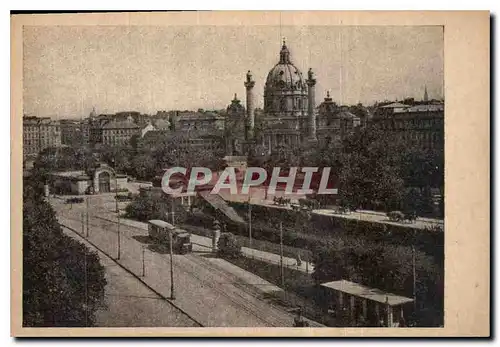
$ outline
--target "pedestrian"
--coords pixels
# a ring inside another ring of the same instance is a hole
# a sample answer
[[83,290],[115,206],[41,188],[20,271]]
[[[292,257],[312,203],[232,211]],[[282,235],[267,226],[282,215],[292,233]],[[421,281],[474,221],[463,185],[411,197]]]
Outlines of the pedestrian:
[[300,267],[302,263],[301,256],[300,258],[300,253],[298,253],[297,256],[296,260],[298,268],[299,267]]

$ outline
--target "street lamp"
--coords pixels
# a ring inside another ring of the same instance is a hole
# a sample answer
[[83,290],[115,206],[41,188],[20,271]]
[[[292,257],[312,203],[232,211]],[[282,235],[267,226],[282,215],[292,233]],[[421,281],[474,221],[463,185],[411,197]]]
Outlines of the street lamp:
[[115,158],[112,159],[115,179],[115,210],[117,214],[119,213],[118,198],[118,187],[117,180],[116,163],[116,156],[115,154]]
[[170,263],[171,283],[171,293],[170,300],[175,300],[174,278],[173,265],[173,230],[170,230],[170,236],[169,234],[170,242]]
[[89,210],[90,200],[90,196],[87,196],[86,201],[86,236],[88,239],[89,235]]
[[121,251],[120,228],[120,224],[119,213],[118,215],[117,232],[117,244],[118,242],[117,249],[117,258],[115,259],[119,260],[120,259]]
[[[171,293],[170,300],[175,300],[174,276],[173,263],[173,227],[169,232],[169,241],[170,261],[170,267],[171,283],[171,287],[170,291]],[[172,226],[174,226],[174,214],[175,216],[174,207],[174,202],[173,197],[171,201]],[[167,219],[169,213],[167,211]]]
[[414,230],[414,239],[412,243],[412,265],[413,285],[413,292],[414,310],[414,314],[416,314],[417,310],[416,290],[416,252],[415,245],[417,237],[416,232],[416,230]]
[[114,173],[115,177],[115,201],[116,213],[119,214],[118,196],[118,188],[117,179],[116,168]]
[[141,256],[142,260],[142,277],[145,277],[145,248],[143,244],[142,249],[142,253],[141,251],[142,258]]
[[251,250],[253,256],[252,239],[252,208],[250,196],[250,192],[249,190],[248,203],[248,220],[249,238],[249,247]]

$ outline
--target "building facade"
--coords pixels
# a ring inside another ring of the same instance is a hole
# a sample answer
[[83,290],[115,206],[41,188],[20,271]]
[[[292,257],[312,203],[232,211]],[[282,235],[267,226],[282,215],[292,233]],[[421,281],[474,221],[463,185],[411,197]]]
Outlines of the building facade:
[[281,147],[294,147],[305,144],[313,146],[323,145],[329,141],[338,141],[361,123],[359,118],[351,113],[347,109],[337,106],[328,95],[318,109],[315,104],[316,80],[313,70],[309,69],[306,76],[293,64],[290,52],[284,41],[279,54],[279,61],[268,73],[264,88],[264,109],[257,118],[254,103],[254,88],[255,82],[252,74],[249,70],[244,83],[246,90],[246,98],[245,141],[248,145],[255,144],[263,146],[269,155]]
[[76,120],[66,119],[60,121],[61,139],[61,144],[71,146],[79,146],[84,145],[84,146],[89,144],[90,132],[89,119],[81,120]]
[[38,117],[25,117],[23,119],[23,157],[37,156],[36,155],[43,150],[50,147],[57,147],[61,146],[61,131],[60,122],[47,117],[40,118]]
[[173,120],[174,124],[174,131],[202,131],[206,132],[215,131],[220,131],[224,130],[225,121],[225,117],[222,116],[213,112],[209,112],[205,111],[201,112],[178,112],[177,113]]
[[115,119],[106,123],[102,129],[102,142],[104,145],[119,146],[128,144],[133,136],[141,136],[141,128],[136,124],[132,118],[129,118],[125,120],[117,120]]
[[378,128],[395,135],[404,141],[423,150],[440,151],[444,151],[444,104],[439,102],[428,103],[424,103],[413,105],[409,105],[401,103],[394,103],[382,106],[377,109],[372,120],[373,124]]
[[80,195],[85,194],[95,194],[124,191],[128,191],[128,176],[126,175],[116,173],[114,169],[105,164],[101,164],[88,172],[80,170],[81,171],[75,171],[55,172],[51,173],[49,181],[50,189],[53,193],[60,194]]
[[[312,69],[308,71],[307,80],[303,75],[301,71],[293,64],[289,50],[284,41],[279,56],[279,61],[269,72],[266,79],[264,90],[264,106],[263,115],[260,121],[261,132],[259,141],[270,151],[280,146],[296,146],[307,140],[316,141],[314,93],[316,81]],[[252,77],[249,72],[247,76],[247,99],[252,99],[250,84]]]
[[[102,145],[119,146],[128,144],[133,136],[141,136],[141,130],[146,127],[146,125],[142,128],[136,122],[130,113],[120,113],[120,116],[103,114],[98,116],[93,112],[89,118],[87,123],[89,143],[94,146],[97,145]],[[125,114],[129,115],[125,118]]]

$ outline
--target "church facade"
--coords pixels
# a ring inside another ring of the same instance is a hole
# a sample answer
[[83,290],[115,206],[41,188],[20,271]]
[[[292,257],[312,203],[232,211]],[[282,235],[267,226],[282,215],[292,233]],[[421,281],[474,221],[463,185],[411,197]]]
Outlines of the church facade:
[[[339,139],[343,128],[340,124],[346,123],[359,124],[359,118],[337,106],[328,95],[318,109],[315,104],[315,93],[316,79],[311,68],[307,71],[307,76],[304,76],[300,69],[293,64],[290,52],[284,41],[279,54],[279,61],[268,73],[264,88],[264,105],[263,112],[256,117],[255,110],[255,98],[254,93],[255,81],[251,71],[247,72],[244,84],[246,89],[246,107],[238,108],[240,115],[244,110],[244,140],[247,150],[250,146],[260,145],[264,147],[266,152],[270,154],[281,147],[293,147],[305,144],[314,145],[322,145],[334,139]],[[236,111],[235,99],[230,106]],[[227,113],[232,118],[231,113]]]

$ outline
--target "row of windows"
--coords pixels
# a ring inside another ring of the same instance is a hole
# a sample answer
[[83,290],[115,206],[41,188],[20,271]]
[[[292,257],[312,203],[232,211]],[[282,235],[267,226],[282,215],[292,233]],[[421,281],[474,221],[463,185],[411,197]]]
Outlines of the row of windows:
[[58,126],[54,127],[53,126],[47,127],[40,127],[36,126],[34,127],[24,126],[23,129],[24,132],[48,132],[52,131],[59,132],[60,130],[60,128]]
[[387,120],[381,124],[385,128],[391,128],[400,129],[411,128],[432,128],[437,126],[439,127],[443,125],[443,119],[412,119],[408,120]]
[[130,137],[113,136],[109,137],[108,136],[104,136],[103,139],[103,141],[116,141],[114,140],[121,141],[125,141],[129,139]]
[[191,128],[196,128],[200,127],[203,128],[212,127],[215,125],[213,121],[196,121],[192,122],[180,122],[180,124],[181,128],[185,130]]
[[136,130],[132,130],[124,129],[126,130],[121,129],[123,130],[105,130],[106,133],[111,134],[132,134],[136,132]]

